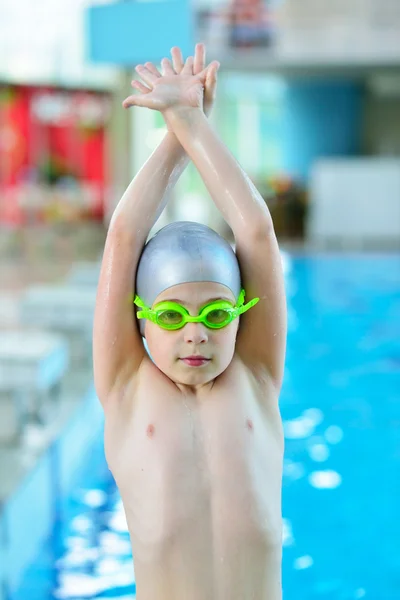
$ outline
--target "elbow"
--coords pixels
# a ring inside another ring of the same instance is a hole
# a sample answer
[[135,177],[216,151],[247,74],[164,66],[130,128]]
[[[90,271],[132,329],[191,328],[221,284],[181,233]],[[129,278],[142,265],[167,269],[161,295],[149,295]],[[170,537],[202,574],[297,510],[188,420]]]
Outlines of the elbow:
[[114,214],[110,222],[107,234],[107,240],[111,240],[115,243],[132,248],[138,248],[142,249],[151,230],[143,224],[122,212],[118,214]]
[[127,222],[126,216],[122,214],[114,215],[110,222],[107,233],[107,240],[108,244],[111,243],[114,245],[121,245],[130,247],[134,246],[134,242],[138,239],[138,233],[140,233],[140,227],[136,232],[134,227],[130,226]]
[[126,216],[121,212],[115,211],[110,221],[108,228],[108,235],[124,235],[124,233],[128,231],[128,228],[126,220]]
[[267,214],[261,216],[259,220],[255,224],[252,230],[252,234],[256,239],[265,238],[266,234],[268,236],[275,234],[274,226],[272,218],[269,212]]
[[253,240],[255,241],[264,240],[268,237],[275,235],[274,224],[271,216],[269,212],[266,214],[262,214],[257,218],[255,222],[247,222],[243,224],[240,228],[238,232],[234,232],[236,238],[242,239],[244,237],[248,240]]

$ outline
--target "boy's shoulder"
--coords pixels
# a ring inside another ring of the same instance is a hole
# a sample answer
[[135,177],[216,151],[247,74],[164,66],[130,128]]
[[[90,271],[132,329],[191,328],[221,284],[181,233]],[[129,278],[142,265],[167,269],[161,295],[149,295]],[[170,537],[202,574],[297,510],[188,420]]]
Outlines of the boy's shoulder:
[[[134,378],[108,405],[106,416],[108,422],[127,424],[133,411],[141,407],[146,414],[165,414],[166,418],[170,408],[176,405],[177,399],[182,393],[178,386],[151,361],[150,357],[146,355],[141,364],[139,369]],[[278,401],[279,397],[279,392],[275,387],[272,380],[268,375],[256,373],[241,359],[239,355],[235,354],[228,368],[215,379],[212,386],[198,393],[199,400],[212,397],[217,408],[226,405],[227,409],[233,410],[241,405],[248,407],[254,404],[272,409],[267,412],[275,419],[279,419]],[[141,409],[139,414],[143,414]]]
[[[269,378],[267,374],[263,372],[257,371],[248,364],[235,352],[231,362],[225,370],[215,378],[213,388],[215,390],[222,387],[231,386],[242,389],[246,384],[259,388],[263,388],[269,384]],[[147,354],[141,364],[136,377],[137,381],[137,388],[145,386],[148,388],[155,388],[162,386],[176,391],[177,387],[173,381],[160,370]]]

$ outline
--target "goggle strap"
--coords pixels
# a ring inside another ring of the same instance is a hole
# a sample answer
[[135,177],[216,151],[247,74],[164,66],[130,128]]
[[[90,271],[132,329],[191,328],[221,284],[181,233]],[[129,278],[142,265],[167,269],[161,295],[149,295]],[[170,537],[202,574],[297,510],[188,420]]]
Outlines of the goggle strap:
[[142,308],[146,309],[148,308],[138,295],[136,294],[134,298],[134,304]]
[[239,296],[237,302],[237,307],[239,308],[243,306],[245,297],[245,292],[244,288],[242,288]]
[[254,298],[253,300],[249,301],[246,305],[242,306],[238,309],[238,315],[242,314],[247,311],[259,302],[260,299],[258,298]]
[[136,315],[138,319],[148,319],[154,322],[154,317],[150,309],[146,305],[138,295],[135,295],[133,302],[136,305],[142,309],[136,313]]

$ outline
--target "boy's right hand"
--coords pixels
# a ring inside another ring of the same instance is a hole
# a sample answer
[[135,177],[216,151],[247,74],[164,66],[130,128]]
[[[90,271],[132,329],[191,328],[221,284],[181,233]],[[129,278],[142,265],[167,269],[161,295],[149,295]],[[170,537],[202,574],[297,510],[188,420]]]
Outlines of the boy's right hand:
[[163,112],[175,107],[198,108],[203,109],[206,115],[210,114],[215,100],[216,88],[216,74],[220,64],[214,61],[205,69],[205,49],[204,44],[196,44],[195,57],[189,57],[184,64],[180,49],[175,47],[171,50],[172,58],[172,64],[166,57],[162,61],[162,75],[153,64],[149,62],[144,65],[137,65],[136,70],[146,85],[136,80],[132,81],[132,86],[141,92],[141,94],[128,97],[122,104],[126,108],[136,105]]
[[[206,116],[210,115],[215,101],[217,84],[217,72],[219,68],[219,64],[214,62],[209,65],[206,71],[206,76],[204,84],[203,109]],[[206,53],[204,44],[196,44],[193,66],[193,74],[196,75],[200,74],[205,69],[206,61]],[[173,62],[173,66],[176,73],[180,73],[183,69],[184,63],[181,50],[177,47],[172,47],[171,52]]]

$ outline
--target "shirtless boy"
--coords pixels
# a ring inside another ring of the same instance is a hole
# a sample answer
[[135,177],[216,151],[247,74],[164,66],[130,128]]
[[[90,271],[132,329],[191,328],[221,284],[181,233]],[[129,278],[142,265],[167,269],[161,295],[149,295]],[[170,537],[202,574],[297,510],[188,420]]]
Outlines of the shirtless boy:
[[[205,66],[205,46],[197,44],[194,55],[184,62],[179,48],[172,48],[172,60],[163,59],[161,74],[151,62],[135,68],[141,79],[131,84],[140,92],[125,99],[123,107],[137,106],[160,111],[168,127],[167,135],[133,180],[114,211],[107,236],[97,298],[94,328],[94,366],[96,391],[105,411],[105,447],[107,460],[121,494],[132,543],[138,600],[277,600],[282,597],[281,580],[282,540],[281,494],[284,439],[278,401],[284,369],[286,334],[286,305],[280,256],[271,217],[263,199],[206,120],[215,96],[218,62]],[[167,226],[146,245],[147,237],[190,158],[194,162],[211,196],[235,236],[236,256],[224,240],[207,228],[189,222]],[[144,348],[141,333],[145,336],[151,359]]]

